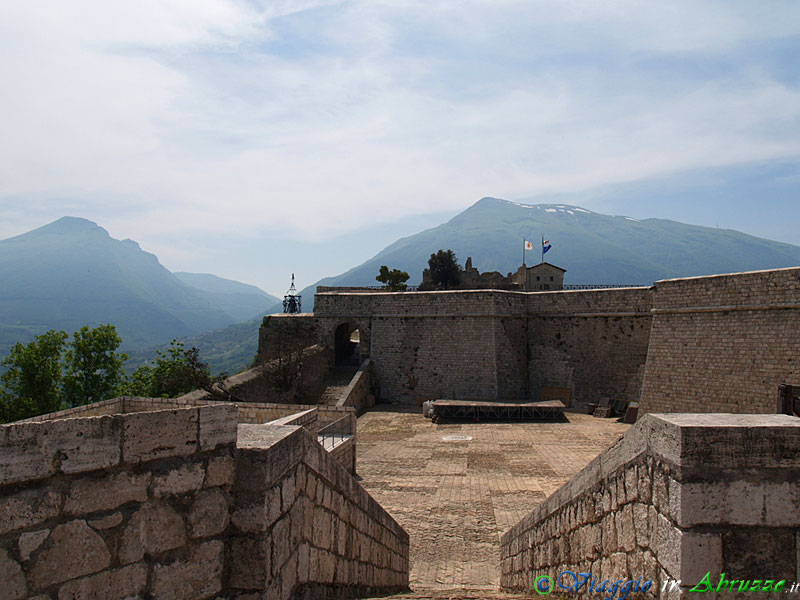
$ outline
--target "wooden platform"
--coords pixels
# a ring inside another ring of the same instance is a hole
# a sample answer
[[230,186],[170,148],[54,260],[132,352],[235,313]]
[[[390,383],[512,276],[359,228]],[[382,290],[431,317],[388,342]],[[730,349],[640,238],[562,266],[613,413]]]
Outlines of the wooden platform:
[[455,400],[437,399],[430,403],[430,415],[433,421],[437,422],[441,419],[470,419],[478,422],[481,418],[489,420],[518,420],[535,419],[558,420],[563,419],[565,405],[559,400],[552,400],[537,402],[494,402]]

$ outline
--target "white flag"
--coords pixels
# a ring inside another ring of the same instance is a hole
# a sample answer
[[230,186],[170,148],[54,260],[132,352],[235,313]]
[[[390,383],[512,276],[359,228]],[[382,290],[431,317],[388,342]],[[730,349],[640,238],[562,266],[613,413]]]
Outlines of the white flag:
[[533,246],[532,242],[525,240],[524,243],[525,250],[533,250]]

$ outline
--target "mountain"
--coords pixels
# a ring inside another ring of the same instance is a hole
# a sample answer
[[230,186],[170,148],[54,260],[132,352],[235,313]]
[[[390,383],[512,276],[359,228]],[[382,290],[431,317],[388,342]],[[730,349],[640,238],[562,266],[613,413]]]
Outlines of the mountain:
[[800,247],[754,237],[737,231],[696,226],[663,219],[636,220],[629,217],[603,215],[579,207],[562,204],[529,205],[486,197],[442,225],[396,241],[372,258],[341,275],[324,279],[302,290],[304,310],[311,311],[316,285],[345,286],[378,285],[375,278],[382,264],[410,273],[410,284],[418,284],[431,254],[440,249],[453,249],[462,265],[469,255],[475,267],[482,271],[498,271],[505,275],[521,266],[523,239],[532,241],[535,249],[526,253],[526,264],[531,265],[541,261],[539,246],[543,235],[553,246],[546,256],[547,261],[566,269],[565,284],[624,284],[647,285],[661,279],[794,266],[800,265]]
[[[5,355],[16,341],[28,341],[35,335],[51,329],[62,329],[70,333],[85,325],[114,324],[123,339],[123,349],[127,351],[167,342],[174,337],[182,337],[224,327],[238,320],[242,310],[242,302],[231,312],[215,304],[216,299],[232,290],[252,292],[249,286],[232,286],[224,280],[212,284],[204,275],[196,279],[197,285],[214,286],[219,290],[211,293],[185,283],[161,265],[155,255],[143,251],[135,241],[112,239],[106,230],[86,219],[65,217],[45,226],[18,236],[0,241],[0,346],[0,357]],[[247,314],[250,319],[256,315],[257,309]],[[274,299],[267,297],[264,304],[268,304]]]
[[181,272],[172,273],[182,282],[200,291],[213,305],[233,317],[236,323],[251,320],[255,316],[265,314],[266,310],[281,301],[276,297],[268,294],[258,287],[223,278],[210,274],[202,274]]

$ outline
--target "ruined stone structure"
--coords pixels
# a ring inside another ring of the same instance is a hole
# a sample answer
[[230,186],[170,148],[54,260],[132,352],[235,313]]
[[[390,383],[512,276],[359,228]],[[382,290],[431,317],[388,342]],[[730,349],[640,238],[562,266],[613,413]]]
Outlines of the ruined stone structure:
[[[640,414],[658,411],[775,413],[778,385],[800,379],[800,267],[767,271],[660,281],[649,287],[531,293],[493,290],[471,290],[400,293],[326,291],[316,295],[314,314],[281,321],[284,330],[299,329],[332,350],[356,328],[360,334],[359,355],[373,359],[376,383],[390,400],[411,403],[434,397],[473,400],[540,399],[543,386],[570,388],[575,407],[608,399],[641,400]],[[270,347],[262,337],[263,349]]]
[[[466,290],[488,289],[518,291],[555,291],[563,289],[563,281],[566,270],[546,262],[531,266],[521,265],[515,273],[509,273],[504,276],[499,271],[481,272],[472,265],[472,257],[468,257],[461,273],[461,279],[457,289]],[[429,291],[435,289],[428,269],[424,269],[420,289]]]

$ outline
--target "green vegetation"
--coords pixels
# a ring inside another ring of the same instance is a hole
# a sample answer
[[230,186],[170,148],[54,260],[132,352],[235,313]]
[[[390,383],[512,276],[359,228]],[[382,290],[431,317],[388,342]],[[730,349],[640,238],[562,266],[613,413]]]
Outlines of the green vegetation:
[[409,275],[407,272],[396,269],[389,271],[388,266],[382,265],[380,268],[378,277],[376,275],[376,280],[385,284],[384,287],[387,291],[405,291],[408,287],[405,282],[409,279]]
[[74,333],[65,353],[66,372],[63,381],[63,397],[68,406],[84,405],[105,399],[116,390],[125,379],[123,364],[128,357],[126,354],[116,352],[122,341],[113,325],[106,324],[90,329],[87,325]]
[[60,391],[60,383],[62,375],[61,357],[67,334],[62,331],[49,331],[35,338],[33,342],[26,345],[18,343],[13,346],[9,355],[1,363],[9,369],[0,378],[3,386],[0,390],[0,422],[12,421],[59,410],[64,406]]
[[428,262],[431,279],[436,289],[448,289],[456,287],[460,282],[462,269],[458,263],[455,253],[450,249],[446,251],[441,249],[431,255]]
[[207,365],[200,361],[198,348],[186,349],[183,343],[174,339],[166,352],[158,351],[155,365],[144,364],[127,377],[122,366],[129,356],[116,352],[122,341],[113,325],[105,324],[94,328],[86,326],[75,332],[69,342],[67,332],[52,330],[38,336],[28,344],[16,343],[1,364],[7,369],[0,379],[0,422],[10,422],[98,401],[120,395],[131,395],[155,397],[171,397],[178,396],[199,388],[208,389],[214,381]]
[[[127,382],[124,391],[130,395],[154,397],[173,397],[182,395],[196,389],[209,389],[214,380],[211,376],[208,366],[199,360],[199,350],[194,347],[186,349],[184,343],[173,339],[167,351],[157,351],[157,358],[154,365],[144,364],[134,371]],[[225,378],[224,373],[217,378]]]

